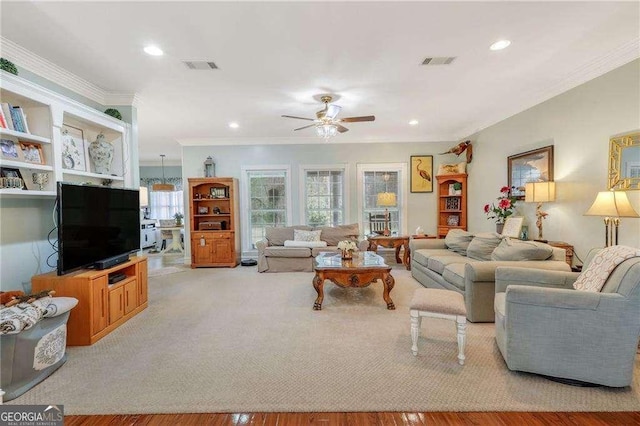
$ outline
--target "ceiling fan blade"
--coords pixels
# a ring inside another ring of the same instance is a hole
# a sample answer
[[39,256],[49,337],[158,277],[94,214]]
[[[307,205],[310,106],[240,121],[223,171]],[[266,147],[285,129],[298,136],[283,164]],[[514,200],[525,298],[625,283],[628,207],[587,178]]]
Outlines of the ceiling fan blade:
[[294,129],[294,131],[305,129],[307,128],[316,126],[316,124],[312,124],[310,125],[305,126],[298,128]]
[[289,118],[298,119],[310,121],[315,121],[314,119],[301,117],[287,115],[283,115],[280,117]]
[[349,131],[349,129],[341,125],[336,123],[337,129],[339,133],[343,133]]
[[369,116],[352,117],[342,118],[337,121],[344,122],[360,122],[373,121],[375,120],[375,116],[371,115]]

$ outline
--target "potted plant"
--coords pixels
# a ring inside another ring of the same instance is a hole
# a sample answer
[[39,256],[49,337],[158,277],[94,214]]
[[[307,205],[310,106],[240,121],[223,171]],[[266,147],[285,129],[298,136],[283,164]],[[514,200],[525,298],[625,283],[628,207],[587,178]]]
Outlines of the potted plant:
[[176,224],[176,226],[181,226],[182,224],[182,220],[184,217],[183,213],[177,212],[174,216]]
[[495,219],[496,225],[496,232],[501,233],[504,226],[504,223],[507,217],[511,216],[515,210],[515,205],[517,201],[517,198],[511,195],[512,188],[515,189],[514,187],[503,186],[500,191],[500,196],[496,199],[497,203],[486,204],[484,207],[484,211],[487,215],[487,219]]

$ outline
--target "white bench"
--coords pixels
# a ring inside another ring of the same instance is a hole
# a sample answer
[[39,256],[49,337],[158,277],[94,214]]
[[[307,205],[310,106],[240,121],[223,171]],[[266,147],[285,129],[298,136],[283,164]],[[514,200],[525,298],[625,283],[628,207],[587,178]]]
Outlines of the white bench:
[[412,349],[414,355],[418,355],[418,341],[422,317],[438,318],[456,321],[458,348],[458,362],[463,366],[465,358],[464,351],[466,340],[466,310],[463,295],[454,291],[428,288],[422,288],[416,290],[411,301],[410,306]]

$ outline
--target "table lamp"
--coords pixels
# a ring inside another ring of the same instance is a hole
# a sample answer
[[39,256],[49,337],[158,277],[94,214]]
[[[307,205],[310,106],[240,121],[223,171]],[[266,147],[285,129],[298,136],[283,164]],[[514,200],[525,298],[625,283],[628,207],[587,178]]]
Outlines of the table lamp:
[[[603,191],[598,193],[594,202],[584,215],[595,216],[600,216],[604,217],[605,231],[605,237],[606,247],[613,245],[618,245],[618,230],[620,223],[620,217],[640,217],[631,205],[625,192],[619,191]],[[615,241],[614,238],[614,226],[615,228]]]
[[385,219],[385,227],[383,233],[384,236],[390,236],[391,233],[389,228],[390,218],[388,207],[396,207],[397,203],[396,193],[382,192],[377,194],[377,205],[380,207],[385,207],[385,213],[384,211]]
[[538,238],[536,241],[546,242],[548,241],[543,239],[543,230],[542,221],[548,214],[542,210],[542,203],[545,202],[555,201],[555,182],[534,182],[525,184],[525,202],[534,202],[538,203],[536,209],[536,216],[537,218],[536,225],[538,229]]

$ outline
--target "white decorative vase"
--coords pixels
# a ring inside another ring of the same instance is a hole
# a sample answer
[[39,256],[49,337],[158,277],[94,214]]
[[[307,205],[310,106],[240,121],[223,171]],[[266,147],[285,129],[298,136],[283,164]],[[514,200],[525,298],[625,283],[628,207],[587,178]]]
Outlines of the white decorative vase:
[[107,141],[101,132],[91,144],[90,144],[88,149],[90,158],[94,168],[94,173],[105,174],[110,174],[111,164],[113,159],[114,147]]

